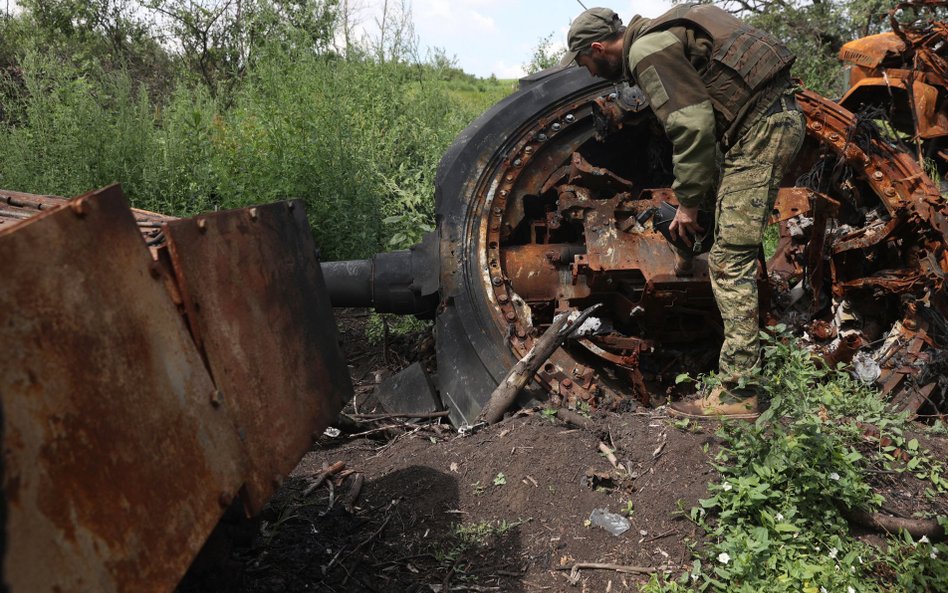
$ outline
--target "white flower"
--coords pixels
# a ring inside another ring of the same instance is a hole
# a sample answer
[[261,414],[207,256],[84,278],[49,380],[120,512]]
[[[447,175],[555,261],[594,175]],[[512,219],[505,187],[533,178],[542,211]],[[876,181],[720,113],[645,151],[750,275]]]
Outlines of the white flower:
[[777,521],[783,521],[784,519],[784,515],[783,517],[782,513],[778,512],[775,517]]
[[840,477],[838,473],[836,472],[832,472],[829,476],[830,479],[834,481],[839,481],[840,479]]
[[832,559],[836,559],[838,554],[838,549],[834,547],[831,547],[829,551],[829,557]]
[[723,564],[728,564],[731,558],[727,552],[721,552],[718,557],[718,561],[722,563]]
[[828,593],[827,589],[825,587],[821,586],[819,590],[820,592],[821,593]]
[[926,535],[924,535],[919,539],[919,543],[923,543],[927,544],[930,543],[929,537],[928,539]]
[[722,484],[722,489],[725,491],[729,491],[732,489],[732,485],[730,483],[726,482],[725,482],[723,483]]
[[864,564],[864,562],[861,556],[857,556],[857,559],[860,564]]
[[935,560],[937,557],[937,552],[938,551],[934,550],[930,553],[930,559]]
[[856,593],[856,590],[851,586],[847,586],[847,593]]

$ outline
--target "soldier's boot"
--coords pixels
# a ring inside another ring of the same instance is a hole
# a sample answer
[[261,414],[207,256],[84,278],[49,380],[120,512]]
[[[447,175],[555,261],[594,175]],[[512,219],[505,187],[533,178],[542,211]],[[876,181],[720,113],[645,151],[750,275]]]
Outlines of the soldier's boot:
[[756,395],[738,396],[720,385],[696,400],[674,402],[668,406],[668,414],[673,417],[706,420],[735,419],[754,420],[759,416],[758,398]]
[[675,263],[674,272],[677,277],[686,277],[694,275],[694,258],[684,256],[676,251],[675,254]]

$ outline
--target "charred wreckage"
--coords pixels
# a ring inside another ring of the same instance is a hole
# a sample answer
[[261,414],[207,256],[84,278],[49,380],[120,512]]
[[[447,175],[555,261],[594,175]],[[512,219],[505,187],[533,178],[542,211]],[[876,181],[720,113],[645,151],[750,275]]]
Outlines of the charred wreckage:
[[[359,306],[435,320],[437,375],[415,365],[390,380],[409,399],[419,389],[439,398],[457,428],[474,424],[495,387],[561,314],[596,306],[594,330],[557,348],[541,365],[525,398],[548,398],[555,405],[613,409],[662,403],[675,394],[675,376],[714,369],[722,329],[702,256],[692,277],[675,276],[673,253],[654,211],[674,202],[670,145],[637,88],[594,80],[581,67],[542,71],[469,126],[443,156],[436,180],[437,229],[413,248],[357,261],[319,263],[301,203],[288,202],[179,219],[131,209],[116,185],[69,200],[0,191],[0,305],[7,314],[0,335],[8,350],[0,375],[3,432],[2,579],[14,591],[171,591],[227,507],[256,514],[321,432],[353,393],[338,346],[330,306]],[[852,64],[852,88],[838,104],[805,89],[797,97],[807,123],[807,142],[783,184],[770,220],[774,250],[759,266],[762,323],[784,323],[829,364],[847,363],[897,408],[920,417],[943,417],[948,411],[948,309],[945,291],[948,251],[948,206],[934,177],[946,176],[948,124],[948,28],[940,21],[893,22],[893,32],[844,45],[840,58]],[[935,0],[909,6],[945,7],[948,2]]]
[[[472,124],[446,153],[437,176],[437,231],[408,251],[380,254],[369,260],[322,264],[334,306],[372,306],[381,311],[435,319],[438,391],[456,426],[474,423],[493,388],[557,315],[600,303],[598,331],[557,349],[535,377],[554,405],[616,408],[630,401],[648,405],[664,402],[680,372],[713,369],[723,330],[709,284],[706,258],[699,258],[694,277],[675,277],[673,251],[650,214],[664,203],[673,204],[670,145],[637,88],[594,80],[581,67],[544,72],[522,81],[522,88]],[[862,378],[878,386],[897,408],[921,416],[943,414],[947,408],[944,375],[948,337],[944,281],[948,268],[946,202],[914,149],[880,133],[875,119],[886,115],[872,96],[857,91],[871,88],[866,70],[853,71],[860,82],[844,99],[862,110],[855,113],[806,89],[797,98],[807,122],[807,140],[792,171],[784,178],[771,219],[777,249],[766,261],[762,256],[758,278],[763,323],[794,327],[808,345],[831,365],[854,362]],[[946,37],[944,22],[888,34],[899,43],[862,46],[866,57],[882,46],[884,57],[867,72],[883,76],[894,63],[900,80],[917,76],[915,100],[884,102],[898,126],[911,128],[928,154],[943,160],[946,112]],[[852,60],[855,52],[847,45],[842,54]],[[913,121],[934,122],[923,129]]]

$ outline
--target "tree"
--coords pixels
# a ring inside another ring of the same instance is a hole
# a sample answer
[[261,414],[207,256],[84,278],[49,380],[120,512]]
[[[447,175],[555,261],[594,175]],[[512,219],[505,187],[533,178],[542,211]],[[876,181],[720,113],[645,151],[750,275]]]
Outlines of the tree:
[[539,40],[538,44],[534,49],[532,56],[529,62],[523,65],[524,69],[529,75],[558,65],[564,53],[563,49],[555,45],[553,41],[555,34],[552,32]]

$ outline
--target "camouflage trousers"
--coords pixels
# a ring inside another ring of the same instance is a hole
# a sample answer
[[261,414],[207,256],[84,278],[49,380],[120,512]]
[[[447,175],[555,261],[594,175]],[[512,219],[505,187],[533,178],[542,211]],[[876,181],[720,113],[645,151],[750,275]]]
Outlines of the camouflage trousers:
[[[780,182],[800,150],[805,134],[804,115],[797,110],[784,110],[760,117],[737,143],[724,154],[715,207],[715,241],[709,255],[709,269],[713,294],[723,320],[724,340],[719,360],[719,372],[725,380],[735,380],[752,372],[760,364],[759,311],[757,282],[758,258],[768,218],[774,206]],[[785,94],[783,107],[787,107]]]

